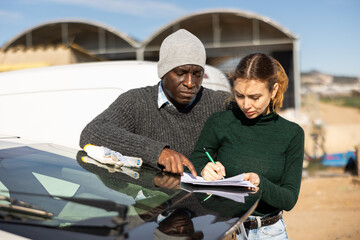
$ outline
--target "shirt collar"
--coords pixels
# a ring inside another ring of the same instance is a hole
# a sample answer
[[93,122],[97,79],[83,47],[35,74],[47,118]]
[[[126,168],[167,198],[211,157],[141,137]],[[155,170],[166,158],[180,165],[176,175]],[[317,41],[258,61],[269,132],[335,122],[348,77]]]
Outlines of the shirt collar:
[[173,106],[173,105],[167,98],[162,87],[162,81],[159,82],[158,93],[158,109],[162,108],[163,107],[168,105]]
[[[167,98],[162,87],[162,82],[160,79],[158,90],[158,109],[159,109],[168,105],[174,107],[175,107]],[[191,106],[194,102],[196,98],[197,95],[195,95],[193,99],[185,108],[187,108]]]

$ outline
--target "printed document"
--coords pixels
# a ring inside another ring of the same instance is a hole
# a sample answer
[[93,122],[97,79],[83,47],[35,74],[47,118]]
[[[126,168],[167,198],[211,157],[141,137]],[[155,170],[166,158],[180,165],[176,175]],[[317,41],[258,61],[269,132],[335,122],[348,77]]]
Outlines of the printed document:
[[184,183],[192,184],[197,185],[216,186],[220,187],[221,186],[232,186],[247,187],[254,188],[257,186],[253,185],[250,181],[244,181],[244,173],[232,177],[219,180],[215,181],[209,181],[205,180],[201,177],[197,176],[196,179],[192,174],[184,172],[182,177],[181,175],[181,182]]

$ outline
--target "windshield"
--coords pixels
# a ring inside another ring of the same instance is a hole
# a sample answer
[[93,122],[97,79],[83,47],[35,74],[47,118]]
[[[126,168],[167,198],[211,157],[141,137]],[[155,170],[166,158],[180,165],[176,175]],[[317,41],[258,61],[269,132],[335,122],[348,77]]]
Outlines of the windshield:
[[89,236],[103,237],[119,236],[131,239],[141,239],[162,236],[202,236],[206,239],[218,239],[236,229],[247,216],[254,210],[261,196],[261,191],[253,192],[245,189],[228,187],[223,189],[192,186],[180,183],[180,176],[168,174],[143,167],[136,169],[122,167],[118,168],[100,163],[89,157],[85,152],[50,144],[26,144],[0,140],[0,229],[33,239],[38,239],[35,233],[40,230],[42,234],[49,234],[54,239],[75,239],[75,235],[84,237],[78,239],[90,239]]
[[[6,147],[2,144],[0,148],[0,197],[0,213],[5,214],[17,215],[29,221],[35,221],[39,223],[59,227],[67,226],[73,224],[92,224],[90,219],[119,216],[125,213],[129,216],[145,214],[154,209],[179,192],[178,190],[171,190],[161,191],[152,186],[153,172],[145,169],[137,171],[130,169],[126,171],[120,170],[113,170],[105,165],[101,166],[95,166],[87,161],[87,156],[81,152],[50,144],[43,144],[27,146],[16,146]],[[14,205],[22,205],[9,201],[15,198],[17,202],[21,201],[27,204],[26,207],[43,211],[47,213],[49,217],[34,216],[34,214],[27,214],[28,210],[9,211],[5,206]],[[119,207],[109,208],[109,201],[129,209]],[[93,201],[84,201],[86,199]]]

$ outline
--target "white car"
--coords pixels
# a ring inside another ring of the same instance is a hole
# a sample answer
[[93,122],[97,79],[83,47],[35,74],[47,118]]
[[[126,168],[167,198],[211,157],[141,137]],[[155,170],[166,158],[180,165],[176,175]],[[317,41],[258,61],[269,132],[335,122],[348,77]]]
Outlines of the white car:
[[[157,63],[145,61],[112,61],[108,62],[84,63],[22,70],[0,73],[0,134],[20,136],[24,138],[54,143],[78,149],[80,134],[85,125],[104,110],[122,93],[130,89],[158,84],[159,80],[157,73]],[[225,75],[219,70],[211,66],[206,65],[203,86],[216,90],[230,91],[230,85]]]

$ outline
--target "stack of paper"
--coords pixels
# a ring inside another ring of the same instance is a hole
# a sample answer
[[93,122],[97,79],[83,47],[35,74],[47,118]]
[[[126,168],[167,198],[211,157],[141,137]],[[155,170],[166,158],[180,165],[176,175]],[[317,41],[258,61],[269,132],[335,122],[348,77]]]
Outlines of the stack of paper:
[[[245,201],[245,197],[248,196],[248,192],[244,191],[244,189],[251,188],[255,188],[256,186],[252,184],[252,183],[248,181],[244,181],[244,174],[240,174],[233,177],[227,178],[221,180],[213,181],[207,181],[200,177],[196,177],[196,178],[192,175],[188,173],[184,173],[181,179],[181,183],[186,183],[182,185],[182,189],[193,192],[197,192],[206,193],[210,195],[216,195],[230,199],[237,202],[244,203]],[[188,187],[190,186],[185,184],[191,184],[195,187]],[[241,187],[241,189],[237,188],[234,187]]]
[[192,177],[194,176],[189,173],[185,173],[185,171],[183,175],[181,178],[181,182],[185,183],[198,185],[215,186],[235,186],[246,187],[255,188],[256,186],[251,183],[251,182],[243,180],[245,174],[240,174],[232,177],[219,180],[215,181],[209,181],[205,180],[201,177]]

